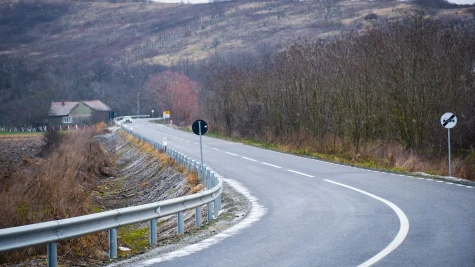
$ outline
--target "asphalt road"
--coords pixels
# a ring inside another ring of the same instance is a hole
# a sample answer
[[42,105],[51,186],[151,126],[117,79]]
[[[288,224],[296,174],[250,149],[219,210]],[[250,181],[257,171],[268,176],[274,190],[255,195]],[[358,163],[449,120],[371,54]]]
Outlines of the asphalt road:
[[[451,183],[355,168],[266,150],[203,136],[203,152],[204,162],[226,178],[238,181],[255,197],[265,213],[250,226],[227,238],[222,238],[193,253],[177,253],[168,261],[161,257],[140,263],[143,266],[339,266],[475,266],[475,188]],[[200,160],[199,136],[140,120],[134,120],[133,124],[128,124],[134,131],[161,143],[167,137],[168,146]]]

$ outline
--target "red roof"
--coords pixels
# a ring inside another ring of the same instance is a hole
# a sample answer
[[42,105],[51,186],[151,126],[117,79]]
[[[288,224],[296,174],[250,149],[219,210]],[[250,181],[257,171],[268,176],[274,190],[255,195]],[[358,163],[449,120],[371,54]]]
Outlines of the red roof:
[[52,102],[49,113],[49,116],[66,116],[70,114],[71,110],[75,107],[81,102],[88,106],[92,109],[98,111],[111,111],[110,107],[103,103],[102,101],[98,100],[91,100],[87,101],[70,101]]

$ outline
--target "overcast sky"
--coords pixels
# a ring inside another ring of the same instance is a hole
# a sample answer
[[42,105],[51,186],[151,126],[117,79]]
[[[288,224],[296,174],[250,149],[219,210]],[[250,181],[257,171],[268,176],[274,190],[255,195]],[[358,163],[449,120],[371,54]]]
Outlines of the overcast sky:
[[187,3],[195,4],[202,3],[209,3],[209,1],[207,0],[182,0],[184,1],[178,0],[151,0],[155,2],[168,3],[182,3],[180,2]]
[[475,0],[449,0],[447,1],[453,3],[458,4],[475,4]]

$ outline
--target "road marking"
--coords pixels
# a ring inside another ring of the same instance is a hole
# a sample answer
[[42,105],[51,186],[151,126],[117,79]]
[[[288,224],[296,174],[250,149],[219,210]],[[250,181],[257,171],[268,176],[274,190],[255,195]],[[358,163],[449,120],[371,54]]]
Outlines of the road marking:
[[461,187],[465,185],[459,184],[455,184],[455,185]]
[[445,181],[439,180],[434,180],[439,183],[443,183]]
[[277,168],[281,168],[282,167],[278,166],[264,162],[262,162],[260,163],[266,165]]
[[257,160],[250,158],[242,156],[242,158],[247,160],[256,162]]
[[475,187],[469,186],[464,186],[467,188],[473,188]]
[[363,263],[358,266],[363,267],[370,266],[374,264],[389,254],[393,251],[403,242],[407,235],[409,228],[409,223],[408,219],[402,210],[397,206],[391,202],[387,200],[367,192],[353,187],[330,180],[324,179],[326,181],[358,192],[366,195],[382,202],[391,208],[395,212],[399,219],[400,223],[400,228],[396,236],[390,244],[385,248],[377,254]]
[[[142,262],[134,262],[134,259],[118,262],[112,265],[113,266],[133,265],[134,266],[149,266],[154,264],[171,260],[181,257],[190,255],[208,248],[220,242],[229,237],[236,235],[244,229],[249,227],[253,224],[261,219],[267,212],[267,208],[258,203],[258,199],[251,194],[248,189],[235,180],[227,179],[221,177],[219,178],[248,199],[251,205],[251,208],[248,215],[241,222],[221,232],[216,235],[191,245],[189,245],[179,250],[171,252],[159,257],[149,259]],[[153,255],[154,251],[152,250],[147,254]]]
[[227,152],[224,153],[235,156],[240,156],[238,155],[233,153]]
[[291,172],[305,176],[310,177],[315,177],[311,175],[310,175],[300,172],[293,170],[288,169],[289,172]]
[[216,151],[218,151],[220,150],[216,148],[212,148]]
[[447,182],[445,183],[448,184],[453,185],[455,183]]

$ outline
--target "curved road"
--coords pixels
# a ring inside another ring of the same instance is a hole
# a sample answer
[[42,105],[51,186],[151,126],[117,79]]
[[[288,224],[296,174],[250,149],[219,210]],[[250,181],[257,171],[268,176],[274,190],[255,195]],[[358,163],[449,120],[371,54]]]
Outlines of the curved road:
[[[250,227],[242,229],[239,233],[195,253],[159,263],[153,261],[141,262],[143,266],[342,266],[475,266],[475,187],[355,168],[266,150],[203,136],[203,152],[204,162],[226,178],[233,179],[244,185],[266,210],[266,214]],[[164,137],[168,139],[168,146],[199,160],[199,137],[193,134],[175,130],[143,120],[134,120],[133,124],[126,125],[134,131],[161,143]]]

